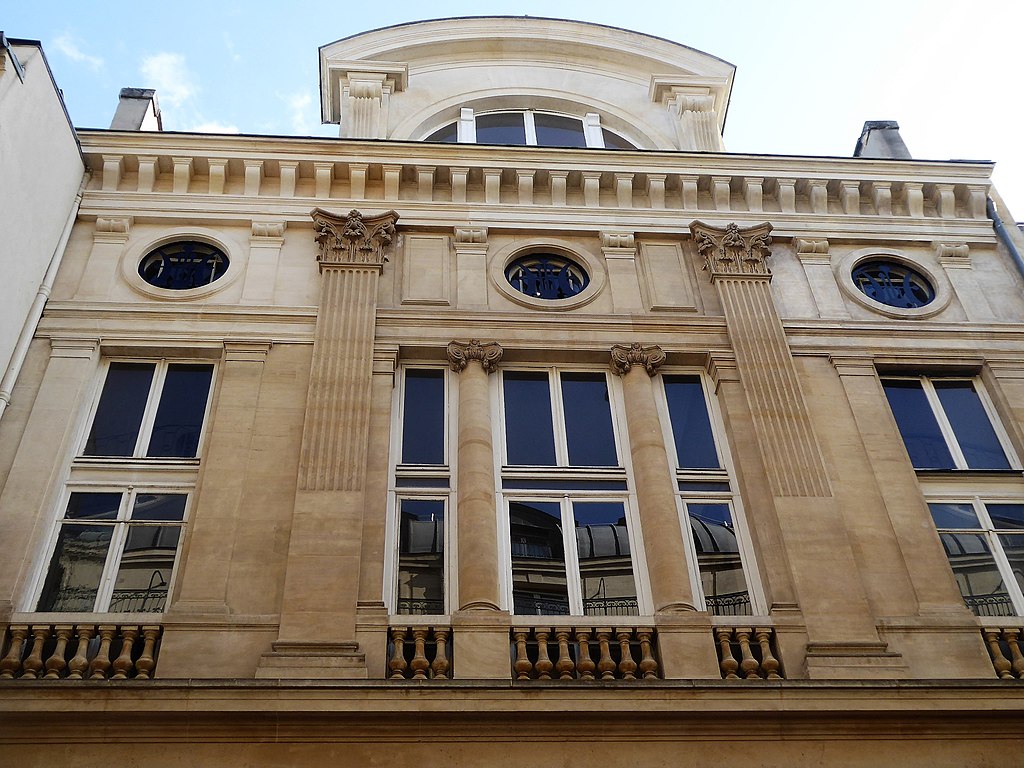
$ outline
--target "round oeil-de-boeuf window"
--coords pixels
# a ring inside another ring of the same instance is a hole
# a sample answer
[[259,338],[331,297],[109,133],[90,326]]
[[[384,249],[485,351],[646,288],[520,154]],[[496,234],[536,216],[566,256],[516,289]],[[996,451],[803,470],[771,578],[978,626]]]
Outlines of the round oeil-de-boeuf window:
[[854,286],[867,297],[887,306],[902,309],[916,309],[930,304],[935,298],[935,290],[927,278],[915,270],[901,263],[888,260],[870,260],[862,262],[853,269],[851,276]]
[[505,268],[505,276],[508,282],[514,289],[527,296],[543,299],[553,300],[569,298],[578,295],[589,285],[590,279],[586,271],[577,263],[563,256],[552,253],[532,253],[515,259]]
[[205,242],[195,241],[176,241],[159,247],[149,252],[141,261],[138,268],[139,275],[149,284],[158,288],[173,290],[185,290],[203,287],[212,283],[222,277],[228,269],[229,261],[226,255],[218,248]]

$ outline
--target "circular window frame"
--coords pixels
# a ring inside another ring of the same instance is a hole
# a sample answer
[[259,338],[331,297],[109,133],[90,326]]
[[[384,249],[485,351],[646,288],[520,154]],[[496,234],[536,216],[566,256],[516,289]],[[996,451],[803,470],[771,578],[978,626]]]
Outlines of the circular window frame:
[[[158,237],[145,240],[129,248],[122,259],[121,266],[122,276],[135,291],[148,297],[169,301],[187,301],[201,299],[226,289],[243,273],[246,259],[243,250],[224,240],[220,233],[209,229],[190,227],[179,227],[167,231]],[[195,288],[179,289],[162,288],[148,283],[139,273],[139,266],[144,258],[156,248],[187,240],[201,242],[217,248],[227,256],[228,267],[222,276],[209,284]]]
[[[488,274],[491,282],[505,297],[522,306],[545,311],[562,311],[576,309],[591,303],[603,290],[607,282],[606,272],[601,261],[590,254],[580,250],[577,243],[547,238],[532,240],[526,243],[519,241],[498,251],[491,263]],[[529,296],[516,290],[506,279],[506,270],[517,259],[537,253],[550,253],[564,258],[573,262],[586,272],[590,283],[578,294],[562,299],[547,299]]]
[[[844,293],[862,306],[878,314],[897,319],[922,319],[935,316],[947,308],[952,298],[952,288],[944,273],[940,270],[909,257],[900,251],[884,248],[868,248],[852,252],[838,261],[834,268],[834,272],[837,282]],[[930,283],[935,295],[933,300],[925,306],[913,308],[901,308],[888,305],[871,298],[859,290],[852,278],[853,271],[867,261],[890,261],[913,270]]]

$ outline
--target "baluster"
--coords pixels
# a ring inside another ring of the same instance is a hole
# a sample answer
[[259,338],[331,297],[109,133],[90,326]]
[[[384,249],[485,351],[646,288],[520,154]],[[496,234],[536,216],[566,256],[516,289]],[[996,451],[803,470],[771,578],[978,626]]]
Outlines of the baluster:
[[50,633],[50,627],[46,625],[32,627],[33,643],[31,651],[28,657],[26,657],[23,663],[23,671],[22,678],[34,679],[39,677],[39,674],[43,668],[43,660],[42,656],[44,643],[49,639]]
[[405,679],[405,671],[407,667],[407,663],[404,657],[404,643],[406,632],[406,628],[402,627],[397,627],[391,629],[391,634],[393,646],[393,655],[389,662],[389,667],[391,671],[390,679]]
[[739,664],[732,654],[731,641],[732,629],[721,627],[715,630],[719,643],[721,658],[720,666],[724,679],[739,679],[735,671],[739,668]]
[[45,679],[59,679],[67,664],[65,657],[67,645],[71,638],[73,629],[71,625],[60,625],[54,627],[57,639],[56,645],[52,654],[45,662],[45,667],[47,671],[45,675]]
[[537,661],[535,667],[537,674],[537,679],[542,680],[551,680],[551,672],[554,666],[549,657],[547,644],[550,631],[548,628],[535,628],[535,636],[537,641],[538,653]]
[[156,662],[154,654],[155,650],[155,646],[160,634],[160,626],[143,626],[142,631],[144,639],[144,644],[142,653],[136,663],[136,679],[150,679]]
[[78,636],[78,644],[76,654],[69,663],[69,672],[68,679],[82,679],[88,667],[88,647],[94,631],[92,627],[79,625],[76,629]]
[[513,667],[517,680],[530,680],[533,666],[528,657],[527,642],[529,631],[525,629],[518,628],[514,630],[514,635],[516,651],[516,657]]
[[761,651],[761,668],[766,674],[766,679],[783,679],[779,673],[780,662],[773,656],[770,645],[770,641],[772,632],[772,628],[755,628],[755,635]]
[[1012,671],[1016,677],[1020,678],[1024,672],[1024,655],[1022,655],[1018,639],[1018,629],[1003,629],[1003,637],[1009,647],[1012,659]]
[[121,635],[122,639],[122,648],[120,654],[113,664],[114,673],[111,679],[121,680],[129,677],[134,665],[131,657],[132,649],[135,640],[138,636],[138,627],[122,627]]
[[590,655],[589,645],[590,639],[590,629],[577,630],[576,639],[579,649],[577,668],[580,680],[593,680],[596,666]]
[[630,643],[632,633],[632,629],[620,630],[616,633],[620,648],[620,662],[618,667],[621,679],[631,681],[635,680],[635,673],[637,669],[637,664],[632,657]]
[[614,680],[614,673],[616,666],[611,656],[610,649],[611,628],[598,628],[596,631],[598,639],[600,653],[600,657],[597,666],[602,681]]
[[27,625],[13,625],[9,627],[10,641],[8,652],[0,662],[0,679],[13,679],[21,668],[21,657],[24,649],[24,645],[29,629]]
[[658,664],[653,656],[652,649],[652,643],[653,629],[647,628],[637,628],[637,634],[641,647],[641,660],[639,664],[639,671],[641,672],[642,678],[646,680],[657,679]]
[[999,629],[985,629],[983,632],[985,639],[988,643],[992,659],[993,665],[1000,679],[1012,679],[1011,668],[1011,662],[1007,660],[1003,654],[998,641],[1000,633]]
[[435,658],[431,666],[432,674],[434,679],[447,679],[450,665],[447,656],[447,643],[449,631],[446,627],[435,627],[433,629],[436,647]]
[[111,644],[116,633],[116,626],[105,625],[99,627],[100,644],[96,655],[89,666],[90,679],[106,679],[111,663],[109,656]]
[[555,628],[556,638],[558,645],[559,654],[555,669],[558,673],[559,679],[564,680],[573,679],[573,674],[575,667],[569,652],[569,641],[571,630],[570,628]]
[[759,664],[757,660],[753,655],[750,645],[751,628],[737,628],[735,631],[740,648],[742,660],[740,666],[746,679],[760,679],[759,668]]
[[429,662],[426,657],[425,652],[425,646],[428,632],[428,628],[413,628],[414,648],[414,655],[410,666],[412,670],[414,680],[426,680],[428,675],[426,673],[429,668]]

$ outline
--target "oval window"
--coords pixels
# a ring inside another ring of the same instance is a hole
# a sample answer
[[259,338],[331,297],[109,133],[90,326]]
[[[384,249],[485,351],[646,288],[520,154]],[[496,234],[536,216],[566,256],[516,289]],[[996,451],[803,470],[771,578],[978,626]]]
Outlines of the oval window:
[[869,298],[887,306],[904,309],[912,309],[926,306],[935,299],[935,289],[923,275],[902,263],[886,260],[871,260],[860,263],[851,273],[852,281],[859,291]]
[[207,243],[198,241],[177,241],[159,247],[149,252],[141,261],[138,268],[139,275],[149,284],[159,288],[174,290],[185,290],[202,287],[212,283],[224,275],[228,268],[229,261],[226,255],[218,248]]
[[585,270],[575,262],[563,256],[551,253],[533,253],[515,259],[505,268],[505,277],[509,284],[522,294],[532,297],[553,300],[569,298],[578,295],[589,285],[590,279]]

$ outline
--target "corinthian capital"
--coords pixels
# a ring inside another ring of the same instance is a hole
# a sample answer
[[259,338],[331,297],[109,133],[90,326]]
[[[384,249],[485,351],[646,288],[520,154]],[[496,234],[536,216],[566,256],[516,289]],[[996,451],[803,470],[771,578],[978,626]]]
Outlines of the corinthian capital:
[[490,373],[496,370],[503,354],[503,348],[496,342],[481,343],[478,339],[472,339],[469,343],[453,341],[447,346],[447,353],[451,368],[454,372],[459,373],[463,371],[471,360],[476,360],[480,362],[485,372]]
[[614,372],[619,375],[624,375],[630,371],[633,366],[642,366],[647,372],[649,376],[654,376],[660,367],[666,360],[666,356],[661,347],[656,345],[645,346],[635,342],[629,346],[621,345],[614,345],[611,350],[611,365]]
[[375,266],[382,268],[396,235],[395,224],[399,217],[395,211],[391,210],[373,217],[365,217],[359,210],[351,210],[346,217],[334,214],[317,207],[311,213],[314,222],[315,238],[318,245],[318,260],[321,266]]
[[770,277],[771,273],[765,261],[771,253],[770,249],[772,225],[767,222],[752,227],[740,228],[736,223],[730,223],[724,228],[713,227],[696,220],[689,226],[697,245],[698,251],[704,260],[704,269],[710,272],[713,281],[717,276],[749,276]]

